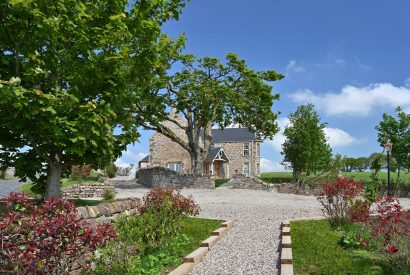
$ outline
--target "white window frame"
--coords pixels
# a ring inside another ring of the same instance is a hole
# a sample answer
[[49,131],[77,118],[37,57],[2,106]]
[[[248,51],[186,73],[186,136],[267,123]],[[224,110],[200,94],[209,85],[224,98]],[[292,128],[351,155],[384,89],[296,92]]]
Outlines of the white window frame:
[[243,146],[243,155],[246,156],[250,156],[250,143],[244,143]]
[[[245,175],[249,175],[250,173],[250,163],[243,163],[243,174]],[[247,171],[246,173],[245,167],[247,167]]]
[[169,162],[167,165],[168,169],[175,171],[178,173],[182,173],[183,171],[183,163],[181,162]]

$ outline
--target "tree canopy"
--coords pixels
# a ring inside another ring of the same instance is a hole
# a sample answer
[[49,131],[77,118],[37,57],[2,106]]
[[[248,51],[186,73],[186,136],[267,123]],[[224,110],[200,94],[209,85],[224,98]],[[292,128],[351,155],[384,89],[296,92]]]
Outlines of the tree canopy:
[[152,87],[164,85],[162,78],[184,43],[183,36],[176,40],[171,39],[161,33],[161,27],[167,20],[178,19],[186,0],[160,0],[152,1],[136,0],[131,6],[128,0],[101,0],[95,1],[61,0],[52,1],[8,0],[0,3],[0,141],[2,147],[0,152],[1,166],[15,166],[17,175],[24,180],[28,178],[39,184],[46,184],[46,197],[59,196],[60,174],[72,165],[85,163],[100,166],[118,157],[128,144],[138,138],[138,122],[135,103],[140,98],[147,99]]
[[293,181],[296,183],[300,183],[302,179],[328,168],[332,161],[332,151],[328,143],[324,132],[325,124],[320,122],[320,117],[314,109],[314,105],[310,104],[299,106],[295,112],[289,115],[289,126],[285,127],[284,134],[286,139],[282,147],[283,151],[281,153],[284,157],[283,164],[293,170]]
[[387,140],[390,139],[393,143],[391,155],[394,157],[397,170],[397,182],[400,178],[400,169],[410,169],[410,115],[398,107],[396,110],[396,117],[385,113],[383,115],[382,121],[375,127],[378,132],[378,140],[379,144],[383,147]]
[[[161,111],[154,118],[151,112],[143,119],[146,123],[145,127],[159,132],[175,141],[190,153],[192,161],[192,172],[196,174],[202,174],[202,166],[209,149],[212,138],[211,128],[216,125],[223,129],[232,124],[236,124],[246,127],[260,137],[270,138],[279,131],[276,120],[277,114],[272,111],[273,102],[279,99],[279,94],[272,94],[272,86],[268,83],[282,79],[284,76],[272,70],[266,71],[254,71],[247,66],[244,60],[239,59],[235,54],[230,53],[226,57],[226,62],[222,62],[218,59],[210,57],[196,58],[191,55],[186,55],[181,58],[181,69],[169,77],[167,90],[157,97],[164,99]],[[161,117],[175,125],[177,130],[171,128],[156,118]],[[169,115],[170,107],[174,109],[176,114],[183,118],[181,122],[173,115]],[[181,132],[182,136],[174,132]]]

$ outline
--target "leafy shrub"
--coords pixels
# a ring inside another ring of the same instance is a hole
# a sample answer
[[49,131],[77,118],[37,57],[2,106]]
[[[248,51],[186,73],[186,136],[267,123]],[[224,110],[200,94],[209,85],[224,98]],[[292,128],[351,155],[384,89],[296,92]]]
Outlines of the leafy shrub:
[[169,208],[169,212],[174,212],[181,216],[194,216],[199,214],[199,207],[192,198],[191,196],[187,197],[183,196],[180,192],[180,190],[174,190],[171,188],[153,188],[143,199],[143,203],[140,208],[140,213],[143,213],[149,209],[154,208],[158,213],[165,210]]
[[117,172],[118,168],[114,163],[113,163],[110,164],[105,167],[105,175],[110,178],[116,177],[115,176]]
[[103,199],[107,201],[111,201],[115,199],[115,194],[114,190],[110,189],[106,189],[103,193],[102,195]]
[[[70,201],[53,198],[46,200],[43,205],[37,206],[23,193],[10,193],[6,199],[7,204],[5,213],[0,213],[0,236],[2,240],[2,247],[0,251],[0,272],[15,272],[25,274],[42,274],[46,273],[59,274],[65,273],[68,267],[87,253],[91,252],[115,238],[116,234],[110,225],[99,226],[93,229],[88,223],[78,220],[74,206]],[[83,266],[84,270],[89,267]]]
[[[357,205],[354,216],[354,221],[361,223],[364,229],[359,232],[357,239],[361,241],[362,246],[366,248],[370,246],[377,251],[387,259],[393,268],[399,268],[410,264],[410,258],[407,256],[410,255],[410,214],[403,209],[397,199],[392,196],[381,196],[376,199],[376,210],[369,211],[370,205],[363,202]],[[365,233],[370,232],[370,234]]]
[[92,169],[91,165],[75,165],[71,167],[71,171],[70,176],[72,179],[79,179],[84,178],[90,176],[91,171]]
[[135,178],[138,179],[140,175],[140,170],[137,170],[135,173]]
[[169,189],[155,188],[143,198],[143,203],[139,209],[140,215],[127,217],[122,217],[116,221],[115,226],[118,233],[118,237],[116,241],[110,243],[100,251],[99,255],[96,259],[96,274],[104,274],[133,273],[140,258],[138,257],[143,257],[145,252],[150,251],[154,251],[160,248],[169,248],[169,246],[180,231],[182,217],[190,215],[197,215],[199,212],[199,208],[192,198],[181,195],[180,191],[176,191]]
[[326,182],[322,184],[323,189],[321,193],[317,198],[322,205],[324,214],[333,222],[337,224],[347,223],[349,216],[349,212],[350,206],[354,201],[363,191],[361,182],[357,182],[352,178],[347,179],[342,177],[337,177],[335,183],[330,182]]

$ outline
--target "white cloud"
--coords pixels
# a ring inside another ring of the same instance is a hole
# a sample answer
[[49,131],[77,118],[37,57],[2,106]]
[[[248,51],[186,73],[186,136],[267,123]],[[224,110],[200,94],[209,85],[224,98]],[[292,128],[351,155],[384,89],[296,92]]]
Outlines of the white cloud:
[[261,159],[261,172],[282,172],[286,171],[284,166],[277,162],[274,162],[268,159],[262,158]]
[[290,61],[286,67],[286,71],[288,75],[291,72],[299,73],[307,71],[306,70],[306,68],[295,60],[296,59],[294,59]]
[[[324,130],[326,136],[329,143],[332,148],[349,146],[360,141],[351,136],[350,134],[343,130],[338,128],[334,128],[326,127]],[[282,152],[282,145],[286,139],[284,135],[284,130],[286,126],[290,125],[290,122],[288,118],[278,118],[278,124],[280,128],[280,132],[274,136],[273,140],[266,140],[265,142],[277,152]]]
[[404,81],[404,85],[405,87],[410,88],[410,77],[408,78]]
[[304,90],[294,93],[291,97],[295,102],[302,103],[312,103],[322,110],[328,115],[339,115],[362,116],[368,116],[375,108],[382,107],[396,108],[397,106],[401,106],[406,109],[410,107],[410,88],[402,86],[397,87],[389,83],[379,83],[363,87],[359,87],[348,85],[343,87],[340,92],[319,94],[309,90]]
[[123,153],[121,157],[119,158],[114,162],[116,166],[122,167],[126,167],[131,166],[132,163],[133,165],[133,167],[131,171],[131,175],[135,174],[135,172],[138,166],[138,162],[142,159],[147,155],[147,153],[141,152],[139,152],[137,153],[130,150],[126,150],[128,151],[123,151]]
[[336,128],[325,128],[324,131],[327,138],[328,142],[332,148],[348,146],[358,142],[355,138],[354,138],[348,133],[340,129]]

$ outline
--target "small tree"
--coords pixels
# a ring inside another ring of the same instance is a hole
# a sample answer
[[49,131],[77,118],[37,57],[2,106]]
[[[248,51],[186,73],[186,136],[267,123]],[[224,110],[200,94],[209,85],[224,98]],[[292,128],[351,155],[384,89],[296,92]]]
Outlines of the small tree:
[[290,124],[285,129],[284,134],[286,139],[283,145],[283,150],[281,153],[284,157],[283,164],[293,169],[293,182],[299,184],[304,182],[305,178],[311,175],[324,170],[331,164],[332,158],[332,151],[328,143],[324,132],[325,124],[320,122],[320,118],[314,109],[314,104],[300,105],[295,112],[290,114],[289,117]]
[[346,156],[342,159],[343,167],[343,171],[346,172],[352,172],[353,168],[354,170],[355,164],[356,159],[351,157],[346,157]]
[[385,113],[384,112],[382,121],[375,127],[378,132],[378,141],[382,147],[389,138],[393,143],[391,155],[395,158],[396,163],[397,175],[396,183],[399,184],[400,177],[400,173],[402,169],[409,169],[410,167],[410,114],[405,112],[399,107],[397,107],[396,112],[396,116],[392,116]]

